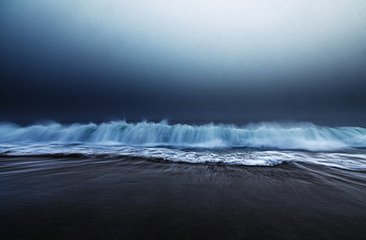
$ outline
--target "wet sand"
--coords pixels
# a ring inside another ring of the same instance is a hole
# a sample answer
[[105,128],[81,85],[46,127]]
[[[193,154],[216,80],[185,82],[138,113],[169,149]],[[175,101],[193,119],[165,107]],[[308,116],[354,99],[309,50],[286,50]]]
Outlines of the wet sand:
[[140,239],[296,239],[366,239],[366,173],[310,165],[288,164],[275,167],[245,167],[214,165],[196,165],[171,163],[132,158],[108,159],[83,159],[76,156],[72,158],[49,158],[45,157],[19,158],[0,158],[0,239]]

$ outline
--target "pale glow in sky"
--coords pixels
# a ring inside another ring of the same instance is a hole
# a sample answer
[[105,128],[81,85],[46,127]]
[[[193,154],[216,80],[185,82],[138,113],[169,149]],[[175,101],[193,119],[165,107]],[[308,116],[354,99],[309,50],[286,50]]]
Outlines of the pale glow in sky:
[[77,40],[96,51],[107,53],[118,61],[128,58],[140,64],[149,64],[174,71],[178,68],[186,72],[215,72],[219,70],[225,73],[252,74],[262,75],[288,73],[292,75],[291,71],[307,71],[319,68],[331,68],[338,64],[345,64],[366,48],[366,0],[278,0],[271,1],[263,0],[153,0],[136,0],[132,1],[120,0],[101,1],[97,0],[73,0],[53,1],[39,0],[36,5],[32,0],[30,6],[21,1],[17,3],[30,15],[34,14],[33,19],[38,17],[40,10],[44,14],[45,22],[58,23],[61,30],[66,31],[63,35]]
[[[261,62],[274,64],[284,62],[315,60],[328,60],[334,57],[334,51],[342,56],[354,51],[366,40],[366,1],[332,0],[278,0],[274,1],[258,0],[233,1],[217,0],[210,1],[198,0],[145,1],[141,0],[133,1],[80,1],[73,8],[75,18],[80,18],[80,24],[86,21],[107,35],[114,35],[132,44],[136,42],[159,53],[172,57],[181,57],[197,63],[201,61],[245,65],[257,64]],[[69,9],[69,4],[64,6]]]

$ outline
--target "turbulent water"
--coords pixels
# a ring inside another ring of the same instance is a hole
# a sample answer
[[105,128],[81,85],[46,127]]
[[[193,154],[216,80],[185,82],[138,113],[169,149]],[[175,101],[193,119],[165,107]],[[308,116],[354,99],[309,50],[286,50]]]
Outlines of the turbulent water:
[[318,126],[310,123],[294,123],[290,124],[270,123],[251,124],[243,126],[217,124],[196,125],[178,124],[169,124],[164,121],[157,123],[148,122],[130,123],[123,121],[98,124],[77,124],[65,125],[56,123],[38,124],[25,127],[9,123],[0,123],[0,156],[56,155],[68,155],[77,154],[85,157],[97,155],[101,157],[131,156],[162,159],[168,161],[198,163],[216,163],[242,165],[272,166],[288,162],[302,162],[314,164],[318,164],[352,170],[366,170],[366,129],[359,127],[339,127],[335,128]]

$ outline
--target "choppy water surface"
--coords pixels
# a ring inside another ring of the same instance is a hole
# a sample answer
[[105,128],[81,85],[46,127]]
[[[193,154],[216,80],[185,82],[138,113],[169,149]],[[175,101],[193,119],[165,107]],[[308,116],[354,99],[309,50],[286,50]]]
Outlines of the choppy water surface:
[[215,163],[235,165],[262,166],[273,166],[290,162],[297,162],[315,164],[351,170],[366,170],[366,129],[358,127],[322,127],[309,123],[299,123],[289,124],[269,123],[253,124],[240,127],[233,125],[218,125],[210,124],[197,126],[193,125],[179,124],[170,125],[166,122],[154,123],[149,122],[131,123],[121,121],[98,124],[77,124],[65,125],[54,123],[33,125],[24,127],[13,124],[5,123],[0,125],[0,154],[7,157],[44,155],[51,156],[68,156],[76,154],[84,158],[98,156],[102,158],[129,156],[159,159],[176,162],[199,163]]

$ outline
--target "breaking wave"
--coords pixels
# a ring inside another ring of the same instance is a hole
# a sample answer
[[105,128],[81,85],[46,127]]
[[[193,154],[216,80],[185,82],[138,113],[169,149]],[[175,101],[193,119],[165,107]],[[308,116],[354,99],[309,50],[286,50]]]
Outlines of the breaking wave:
[[74,124],[66,125],[57,123],[37,124],[23,127],[18,125],[7,123],[0,124],[0,143],[7,143],[82,143],[105,144],[121,144],[129,146],[142,146],[147,147],[160,146],[180,148],[205,148],[210,149],[225,148],[293,149],[300,149],[310,151],[330,151],[334,150],[366,147],[366,129],[359,127],[323,127],[308,123],[295,123],[291,124],[269,123],[250,124],[242,127],[233,125],[215,124],[198,125],[176,124],[169,124],[165,121],[157,123],[149,122],[129,123],[125,121],[117,121],[98,124],[91,123],[87,124]]
[[285,149],[299,149],[311,151],[327,151],[352,148],[362,148],[366,147],[366,129],[359,127],[339,127],[335,128],[327,127],[322,127],[309,123],[298,123],[290,124],[268,123],[252,124],[241,127],[233,125],[213,124],[209,124],[197,126],[184,124],[175,124],[171,125],[164,121],[157,123],[150,122],[128,123],[124,121],[96,124],[92,123],[86,124],[75,124],[65,125],[57,123],[39,124],[22,127],[18,125],[6,123],[0,124],[0,142],[5,143],[21,143],[19,142],[43,143],[47,142],[68,143],[120,144],[131,146],[156,146],[202,148],[212,149],[213,148],[237,148],[244,147],[248,148]]
[[52,123],[23,126],[7,123],[0,124],[0,157],[33,156],[39,156],[55,158],[92,158],[139,157],[151,159],[160,159],[173,162],[198,163],[214,163],[234,165],[257,166],[273,166],[291,162],[307,163],[359,171],[366,171],[366,129],[358,127],[339,127],[335,128],[318,126],[310,123],[295,123],[291,124],[269,123],[252,124],[241,126],[218,124],[195,125],[179,124],[169,124],[165,121],[157,123],[149,122],[129,123],[124,121],[96,124],[66,124]]

